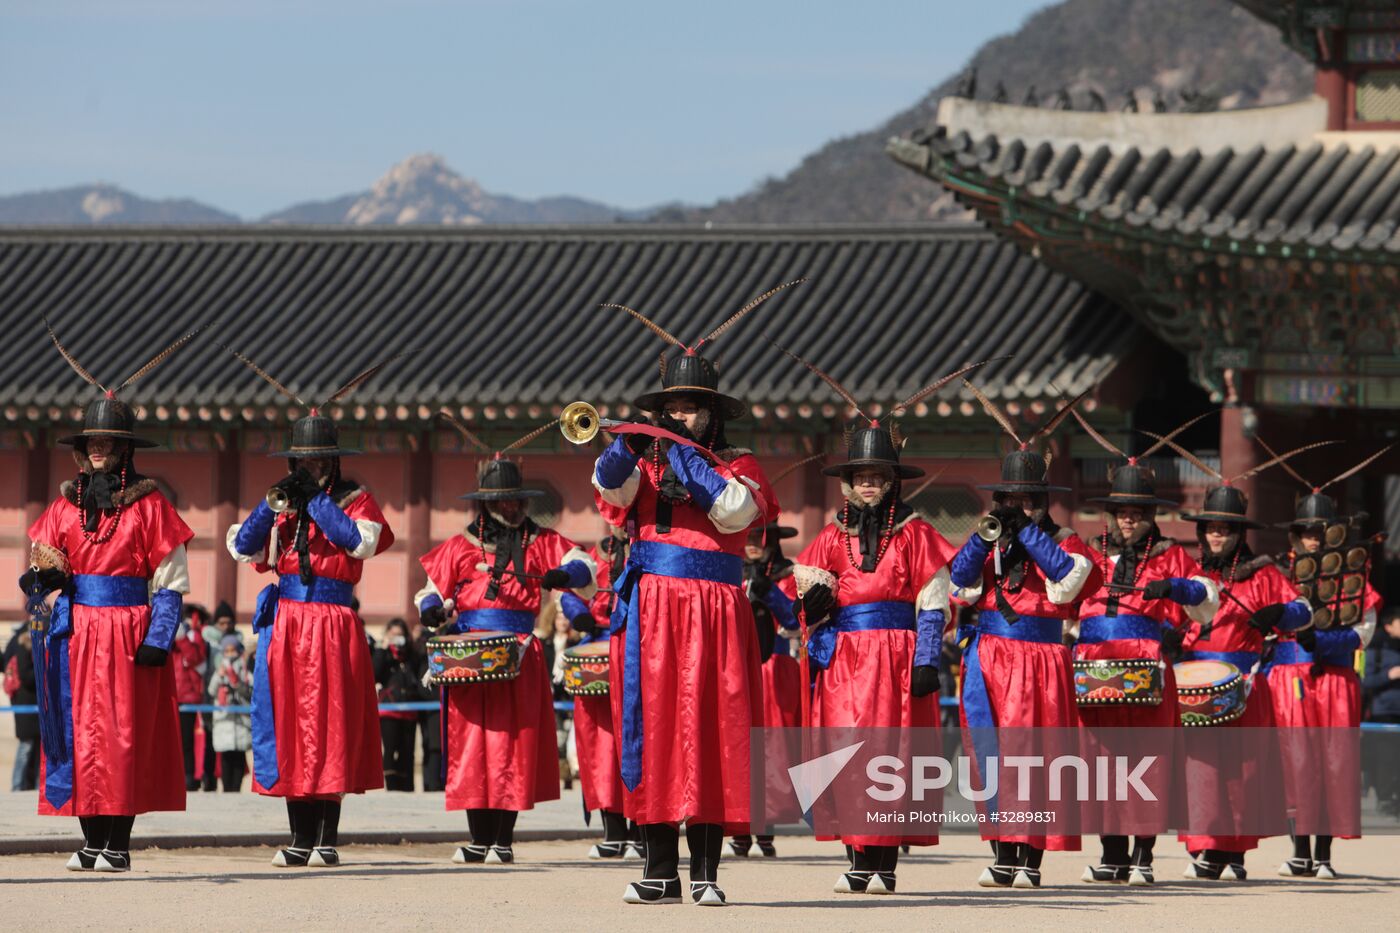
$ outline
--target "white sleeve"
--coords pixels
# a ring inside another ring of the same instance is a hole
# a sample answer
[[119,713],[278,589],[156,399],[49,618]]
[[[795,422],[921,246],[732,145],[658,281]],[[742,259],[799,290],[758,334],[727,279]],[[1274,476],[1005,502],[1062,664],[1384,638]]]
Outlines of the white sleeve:
[[974,605],[981,598],[983,591],[983,578],[979,576],[977,583],[975,585],[966,587],[952,587],[951,594],[952,596],[969,605]]
[[355,524],[361,536],[361,542],[359,546],[348,552],[349,556],[356,559],[363,560],[374,555],[382,532],[382,524],[363,519],[356,519]]
[[923,586],[918,595],[916,602],[917,611],[935,610],[943,612],[945,621],[949,620],[951,583],[949,568],[945,565]]
[[148,589],[152,595],[162,589],[166,589],[183,594],[188,594],[191,588],[188,567],[188,559],[185,545],[179,545],[170,552],[156,569],[151,578]]
[[758,517],[760,509],[752,493],[760,488],[757,483],[747,478],[734,478],[727,481],[724,489],[715,500],[708,513],[709,520],[721,533],[730,534],[740,532],[751,526]]
[[1214,581],[1204,576],[1195,576],[1190,579],[1203,585],[1206,591],[1206,597],[1201,602],[1194,606],[1183,606],[1186,616],[1193,622],[1203,625],[1213,619],[1220,605],[1220,596],[1218,587]]
[[1073,602],[1078,596],[1093,570],[1093,565],[1083,554],[1069,554],[1074,567],[1058,582],[1045,579],[1046,595],[1050,602],[1056,605],[1063,605]]
[[226,547],[230,555],[237,561],[250,564],[261,563],[271,565],[275,564],[273,548],[278,532],[275,523],[269,532],[264,552],[247,555],[240,553],[236,546],[236,540],[243,523],[235,523],[229,527],[226,537]]
[[612,489],[603,486],[599,480],[595,464],[592,480],[602,499],[612,505],[622,508],[627,508],[632,504],[640,488],[641,476],[640,468],[635,466],[630,474],[620,487]]

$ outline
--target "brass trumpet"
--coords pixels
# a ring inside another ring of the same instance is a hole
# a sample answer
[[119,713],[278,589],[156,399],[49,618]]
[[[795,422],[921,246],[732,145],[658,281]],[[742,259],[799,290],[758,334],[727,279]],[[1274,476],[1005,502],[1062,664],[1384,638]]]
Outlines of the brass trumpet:
[[615,420],[602,418],[594,406],[584,401],[575,401],[565,407],[559,419],[561,434],[571,443],[579,445],[586,444],[595,438],[599,431],[628,423]]
[[274,486],[270,488],[265,497],[266,503],[273,513],[278,513],[288,510],[291,506],[290,499],[287,494],[282,488]]
[[1000,521],[994,516],[989,514],[980,519],[975,529],[975,533],[986,542],[993,543],[999,540],[1003,533],[1003,527]]

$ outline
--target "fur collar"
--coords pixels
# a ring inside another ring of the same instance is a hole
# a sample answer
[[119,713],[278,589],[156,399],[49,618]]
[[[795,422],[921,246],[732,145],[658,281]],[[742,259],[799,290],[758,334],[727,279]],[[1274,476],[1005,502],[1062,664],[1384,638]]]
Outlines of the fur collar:
[[1268,566],[1273,566],[1275,562],[1269,555],[1258,555],[1249,560],[1241,562],[1236,569],[1235,576],[1235,582],[1241,582],[1247,580],[1259,571]]
[[[144,477],[131,484],[124,490],[113,494],[113,504],[119,506],[129,505],[158,489],[155,479]],[[60,494],[73,505],[78,506],[76,481],[66,480],[60,484]]]
[[746,448],[732,447],[727,447],[722,449],[712,451],[713,455],[727,463],[731,462],[743,456],[750,456],[753,454],[752,450]]

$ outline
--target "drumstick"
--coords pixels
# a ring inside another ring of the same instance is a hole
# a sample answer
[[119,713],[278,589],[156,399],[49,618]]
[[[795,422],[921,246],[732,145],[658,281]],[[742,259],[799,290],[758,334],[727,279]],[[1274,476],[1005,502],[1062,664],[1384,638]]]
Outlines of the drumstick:
[[[502,576],[509,575],[527,579],[542,580],[544,576],[511,570],[508,568],[502,571]],[[494,572],[493,566],[483,562],[480,562],[475,565],[478,572]]]

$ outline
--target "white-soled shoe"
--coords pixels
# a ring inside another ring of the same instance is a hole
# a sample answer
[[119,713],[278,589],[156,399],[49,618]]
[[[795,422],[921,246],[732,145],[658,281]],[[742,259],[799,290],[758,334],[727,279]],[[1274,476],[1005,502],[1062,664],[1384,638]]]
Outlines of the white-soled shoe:
[[978,885],[983,887],[1000,888],[1012,887],[1017,870],[1016,866],[992,865],[984,869],[977,881]]
[[65,865],[68,871],[94,871],[96,860],[102,850],[90,848],[85,846],[73,854]]
[[1285,877],[1312,877],[1316,875],[1316,868],[1311,859],[1290,858],[1281,864],[1278,870],[1279,875]]
[[1021,867],[1016,870],[1016,874],[1012,886],[1013,888],[1024,889],[1041,888],[1041,873],[1039,869],[1033,869],[1025,867]]
[[1315,877],[1319,879],[1328,880],[1334,880],[1338,878],[1338,875],[1331,865],[1330,860],[1324,860],[1315,862]]
[[722,891],[715,882],[709,882],[703,881],[699,882],[691,881],[690,890],[692,902],[700,906],[727,906],[727,901]]
[[895,893],[896,877],[894,872],[875,872],[871,877],[865,893],[873,895],[886,895]]
[[273,857],[271,864],[277,867],[304,867],[308,865],[312,850],[293,847],[289,847],[279,850]]
[[1129,875],[1128,884],[1131,886],[1149,886],[1155,884],[1155,879],[1152,866],[1148,865],[1133,866]]
[[457,864],[480,864],[486,861],[489,849],[485,846],[469,845],[456,848],[451,861]]
[[120,852],[104,849],[95,859],[94,868],[95,872],[112,873],[124,873],[131,871],[131,865],[129,852]]
[[315,847],[308,858],[308,865],[315,867],[334,867],[339,866],[340,862],[337,849],[333,847]]
[[676,904],[681,903],[680,879],[676,877],[671,879],[646,879],[628,884],[623,899],[625,903],[646,905],[663,904]]

